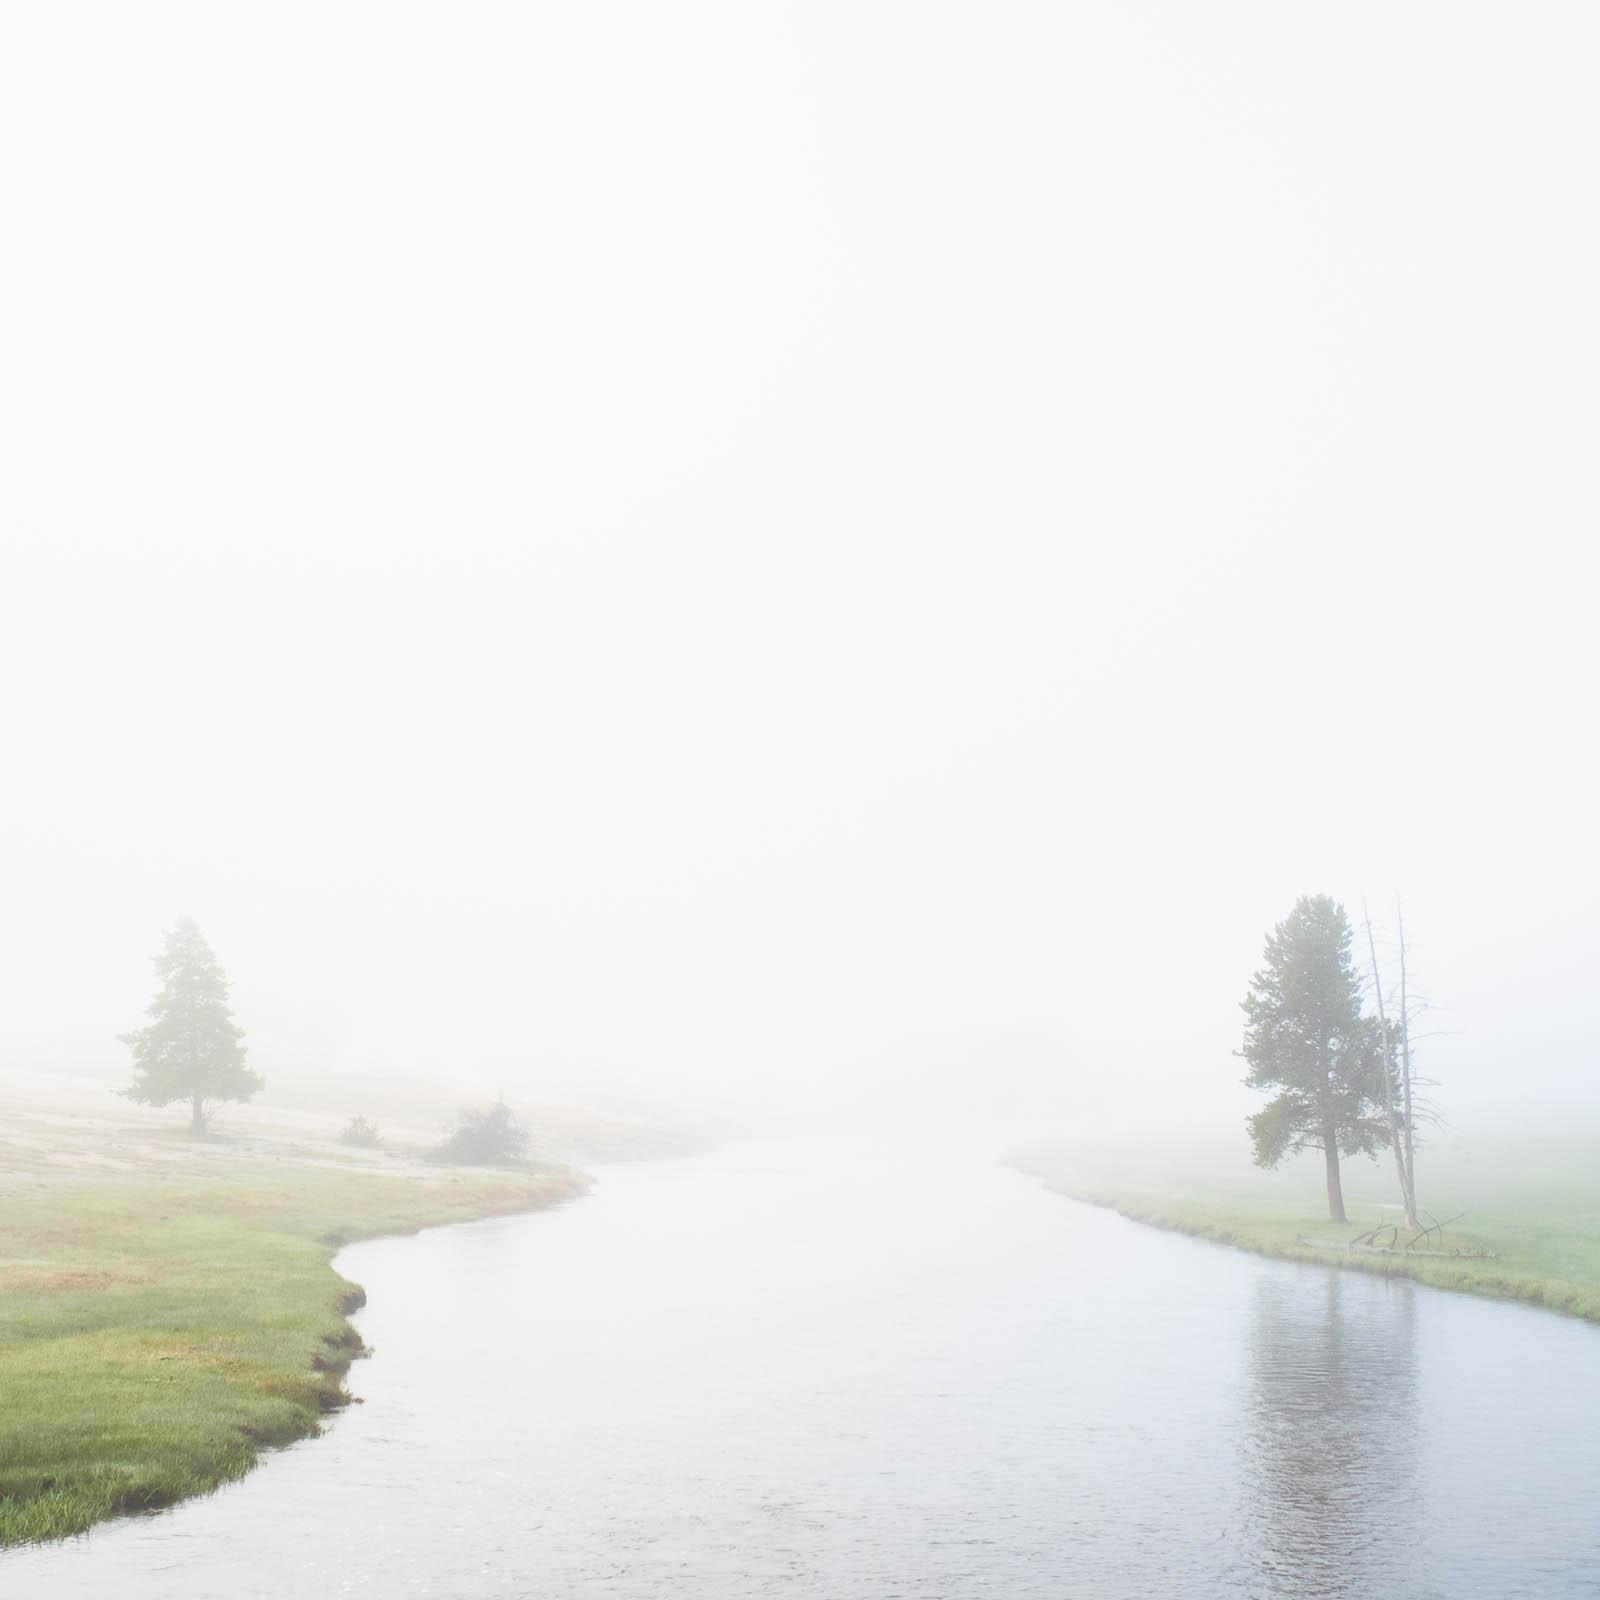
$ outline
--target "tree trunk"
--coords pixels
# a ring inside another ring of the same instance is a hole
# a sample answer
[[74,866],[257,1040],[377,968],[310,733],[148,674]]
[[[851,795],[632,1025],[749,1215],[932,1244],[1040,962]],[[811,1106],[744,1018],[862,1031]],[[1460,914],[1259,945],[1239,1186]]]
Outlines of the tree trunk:
[[1409,1004],[1407,988],[1406,948],[1402,913],[1397,899],[1397,917],[1400,965],[1400,1019],[1405,1152],[1409,1199],[1411,1211],[1407,1221],[1416,1227],[1416,1193],[1414,1159],[1414,1125],[1412,1065],[1409,1037]]
[[1339,1158],[1335,1131],[1330,1127],[1324,1130],[1323,1140],[1325,1159],[1328,1202],[1331,1222],[1342,1223],[1347,1221],[1343,1202]]
[[[1384,1041],[1384,1055],[1381,1067],[1384,1104],[1405,1220],[1410,1228],[1418,1227],[1412,1174],[1409,1165],[1409,1093],[1404,1117],[1395,1101],[1388,1056],[1390,1036],[1371,920],[1363,901],[1363,911],[1369,947],[1375,1001]],[[1404,994],[1402,985],[1402,1010],[1404,1006]]]
[[192,1098],[192,1118],[190,1130],[191,1135],[197,1137],[202,1136],[206,1130],[206,1126],[203,1110],[203,1097],[199,1094],[195,1094]]

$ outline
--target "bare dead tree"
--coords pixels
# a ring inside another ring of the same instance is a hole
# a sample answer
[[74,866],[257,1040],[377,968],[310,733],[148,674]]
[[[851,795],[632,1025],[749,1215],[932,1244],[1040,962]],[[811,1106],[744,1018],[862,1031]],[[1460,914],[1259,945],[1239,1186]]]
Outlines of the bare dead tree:
[[1413,1080],[1410,1034],[1410,1007],[1407,983],[1407,952],[1401,903],[1397,895],[1396,903],[1399,955],[1400,997],[1401,1084],[1404,1122],[1405,1162],[1408,1178],[1408,1199],[1407,1222],[1413,1226],[1417,1225],[1415,1210]]
[[[1363,899],[1363,913],[1368,941],[1374,996],[1384,1043],[1380,1067],[1383,1106],[1388,1124],[1406,1224],[1412,1228],[1418,1227],[1415,1197],[1407,1034],[1403,1020],[1398,1026],[1403,1064],[1401,1103],[1397,1104],[1391,1066],[1392,1033],[1389,1024],[1371,917]],[[1404,1010],[1404,980],[1402,976],[1402,1014]],[[1404,971],[1403,947],[1402,943],[1402,975]]]

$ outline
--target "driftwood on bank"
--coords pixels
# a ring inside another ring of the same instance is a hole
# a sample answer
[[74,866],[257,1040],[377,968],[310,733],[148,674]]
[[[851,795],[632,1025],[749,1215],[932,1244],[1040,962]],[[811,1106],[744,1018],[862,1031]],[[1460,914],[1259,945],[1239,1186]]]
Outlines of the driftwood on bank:
[[[1470,1246],[1444,1247],[1444,1228],[1464,1216],[1464,1212],[1441,1221],[1433,1219],[1402,1243],[1398,1225],[1391,1223],[1381,1224],[1347,1242],[1314,1239],[1298,1234],[1297,1242],[1317,1249],[1394,1257],[1496,1260],[1496,1253]],[[1387,1233],[1387,1240],[1379,1239]]]
[[1422,1249],[1399,1246],[1376,1245],[1311,1239],[1302,1235],[1297,1237],[1297,1242],[1308,1247],[1344,1253],[1357,1253],[1406,1259],[1425,1258],[1493,1260],[1498,1259],[1497,1253],[1473,1247],[1460,1247],[1444,1249]]

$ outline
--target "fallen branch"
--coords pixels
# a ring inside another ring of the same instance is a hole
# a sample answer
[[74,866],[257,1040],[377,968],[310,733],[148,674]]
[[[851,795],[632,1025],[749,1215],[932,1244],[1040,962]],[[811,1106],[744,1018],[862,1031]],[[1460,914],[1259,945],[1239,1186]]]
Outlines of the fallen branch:
[[1497,1260],[1497,1253],[1472,1247],[1460,1247],[1448,1249],[1418,1249],[1409,1243],[1405,1245],[1381,1245],[1364,1242],[1367,1236],[1347,1242],[1315,1239],[1299,1235],[1296,1242],[1311,1248],[1348,1253],[1370,1254],[1403,1259],[1427,1258],[1432,1259],[1452,1259]]
[[1391,1235],[1387,1243],[1390,1248],[1398,1243],[1398,1226],[1392,1223],[1381,1223],[1349,1242],[1351,1248],[1359,1248],[1367,1246],[1381,1248],[1377,1243],[1377,1235],[1386,1231]]
[[1442,1221],[1432,1218],[1431,1213],[1422,1213],[1430,1217],[1430,1225],[1421,1229],[1408,1243],[1408,1248],[1414,1247],[1432,1234],[1437,1233],[1442,1237],[1444,1228],[1449,1224],[1459,1220],[1468,1213],[1464,1211]]

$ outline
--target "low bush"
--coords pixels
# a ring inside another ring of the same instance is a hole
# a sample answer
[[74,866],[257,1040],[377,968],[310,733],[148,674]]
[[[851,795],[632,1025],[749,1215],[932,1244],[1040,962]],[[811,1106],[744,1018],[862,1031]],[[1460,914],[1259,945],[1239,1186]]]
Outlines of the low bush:
[[444,1141],[429,1152],[431,1160],[466,1165],[516,1165],[526,1160],[531,1146],[531,1133],[502,1097],[487,1106],[470,1108],[462,1112],[455,1127]]

